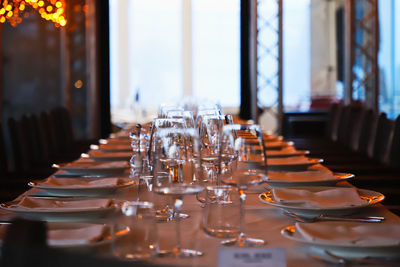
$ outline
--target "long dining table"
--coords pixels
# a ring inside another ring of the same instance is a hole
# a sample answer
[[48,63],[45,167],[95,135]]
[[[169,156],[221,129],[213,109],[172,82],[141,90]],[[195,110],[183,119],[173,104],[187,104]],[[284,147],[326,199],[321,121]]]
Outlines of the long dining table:
[[[264,203],[259,198],[259,194],[269,189],[266,183],[250,189],[248,193],[245,207],[246,217],[246,233],[253,237],[265,239],[266,243],[262,248],[279,248],[285,251],[287,266],[326,266],[327,263],[317,259],[311,255],[309,245],[303,244],[284,237],[281,232],[284,228],[295,224],[296,220],[283,214],[281,209]],[[163,257],[152,259],[152,262],[159,264],[165,264],[175,266],[218,266],[219,250],[229,248],[220,244],[221,238],[213,237],[205,233],[202,226],[203,210],[202,206],[198,201],[195,196],[189,195],[184,197],[182,212],[189,214],[189,218],[181,220],[182,246],[202,251],[204,255],[200,257],[187,258]],[[169,222],[163,222],[157,223],[157,227],[160,249],[165,250],[172,249],[175,244],[175,224],[173,220]],[[381,204],[378,204],[371,207],[365,208],[359,215],[367,215],[382,216],[386,219],[381,224],[400,224],[400,218],[388,210]],[[118,201],[133,201],[138,199],[138,186],[135,184],[116,192],[111,198]],[[22,194],[26,196],[47,196],[46,192],[37,188],[33,188]],[[11,220],[15,215],[14,213],[3,209],[0,212],[0,220],[3,221]],[[98,251],[94,250],[89,253],[98,253],[102,256],[111,257],[110,248],[102,249]],[[399,262],[389,261],[375,266],[399,266]],[[352,187],[346,180],[337,184],[337,186]],[[104,223],[111,223],[113,222],[104,218]],[[326,168],[319,163],[315,166],[322,168]]]

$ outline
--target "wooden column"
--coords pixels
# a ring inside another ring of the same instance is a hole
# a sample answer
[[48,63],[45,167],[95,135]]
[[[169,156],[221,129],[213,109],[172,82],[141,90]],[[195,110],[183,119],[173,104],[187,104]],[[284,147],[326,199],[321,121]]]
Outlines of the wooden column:
[[247,120],[257,120],[257,0],[241,0],[240,21],[241,27],[240,41],[241,49],[240,47],[241,54],[240,58],[241,72],[241,94],[240,117]]

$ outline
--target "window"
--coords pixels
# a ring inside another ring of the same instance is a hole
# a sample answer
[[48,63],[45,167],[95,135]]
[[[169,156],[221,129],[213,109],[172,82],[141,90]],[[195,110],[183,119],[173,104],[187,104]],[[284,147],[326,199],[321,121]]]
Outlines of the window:
[[398,48],[400,44],[400,28],[395,26],[400,24],[400,17],[394,14],[400,14],[400,3],[395,0],[389,0],[387,1],[379,1],[379,5],[378,9],[379,13],[380,47],[378,56],[378,60],[380,80],[379,89],[380,89],[379,96],[379,107],[381,111],[387,113],[388,117],[393,118],[393,119],[400,114],[400,51]]
[[223,107],[237,107],[240,102],[240,86],[239,45],[240,27],[239,0],[110,0],[111,64],[111,105],[113,121],[137,119],[132,117],[140,109],[140,115],[154,114],[155,110],[160,103],[175,101],[184,96],[194,96],[198,98],[205,98],[220,102]]

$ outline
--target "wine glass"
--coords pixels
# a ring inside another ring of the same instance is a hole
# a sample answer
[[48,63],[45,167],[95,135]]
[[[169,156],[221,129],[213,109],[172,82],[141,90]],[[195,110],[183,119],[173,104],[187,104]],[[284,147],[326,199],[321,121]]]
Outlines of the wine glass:
[[187,128],[194,128],[194,122],[193,115],[192,111],[173,110],[169,110],[167,113],[166,117],[168,118],[183,119],[185,120]]
[[185,249],[181,247],[180,216],[183,200],[183,196],[198,194],[203,190],[201,172],[201,161],[199,158],[199,141],[197,132],[193,129],[160,129],[155,137],[155,150],[153,156],[154,167],[153,190],[156,194],[171,196],[173,200],[176,226],[176,245],[173,251],[177,257],[190,257],[203,255],[202,252],[190,249]]
[[[223,170],[222,165],[224,161],[223,155],[230,155],[232,162],[229,167],[219,173],[218,179],[228,184],[237,186],[240,196],[240,232],[237,238],[223,241],[222,244],[226,245],[238,242],[240,247],[259,246],[264,245],[265,240],[248,237],[245,233],[245,211],[246,191],[249,186],[266,182],[267,178],[267,161],[263,139],[263,133],[261,127],[257,125],[243,125],[233,124],[224,126],[221,135],[220,169]],[[258,141],[254,141],[255,136]]]
[[[171,118],[159,118],[153,120],[151,127],[150,141],[149,142],[148,159],[150,164],[150,168],[154,168],[153,154],[155,150],[155,140],[158,133],[160,129],[185,129],[187,128],[185,119]],[[156,210],[157,216],[158,221],[170,221],[176,216],[168,204],[161,208]],[[187,218],[190,216],[181,212],[180,218]]]
[[158,118],[166,118],[167,116],[167,112],[170,110],[179,110],[183,111],[184,110],[183,108],[176,105],[172,105],[167,104],[163,105],[162,105],[159,107]]
[[216,183],[216,178],[219,166],[220,143],[220,135],[225,121],[225,117],[220,115],[204,115],[199,129],[201,144],[201,153],[202,165],[204,169],[207,174],[207,180],[212,183]]
[[154,136],[156,132],[160,129],[165,128],[169,128],[186,129],[187,127],[186,123],[184,119],[170,118],[157,118],[159,119],[154,119],[151,126],[151,131],[150,135],[149,148],[148,155],[149,153],[149,159],[152,160],[151,154],[154,150]]

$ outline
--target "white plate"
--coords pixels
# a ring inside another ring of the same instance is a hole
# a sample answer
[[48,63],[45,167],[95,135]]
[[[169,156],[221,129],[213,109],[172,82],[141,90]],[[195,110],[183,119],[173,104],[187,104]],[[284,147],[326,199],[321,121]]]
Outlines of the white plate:
[[343,207],[339,206],[335,206],[323,208],[306,207],[293,204],[287,204],[279,203],[275,202],[273,197],[272,190],[267,191],[259,195],[259,199],[266,204],[274,206],[285,210],[289,210],[304,216],[332,215],[344,215],[351,214],[355,213],[361,209],[378,203],[384,200],[384,195],[378,192],[362,189],[357,189],[361,199],[365,200],[368,202],[353,206],[349,206]]
[[[126,170],[130,168],[128,162],[124,162],[124,164],[119,166],[108,166],[103,164],[106,162],[75,162],[72,164],[53,164],[53,167],[65,171],[69,174],[77,175],[81,175],[86,176],[84,175],[103,176],[113,176],[122,175]],[[104,165],[104,167],[101,166]]]
[[399,245],[378,246],[373,244],[367,245],[366,244],[360,245],[361,244],[338,245],[334,243],[328,243],[311,241],[306,239],[300,234],[296,230],[294,225],[292,226],[288,226],[281,230],[281,234],[286,238],[302,243],[312,246],[311,248],[311,252],[318,255],[322,257],[326,257],[325,250],[333,253],[338,256],[351,258],[364,257],[368,256],[371,257],[399,257],[400,247]]
[[[294,157],[290,157],[285,159],[286,162],[281,162],[283,161],[279,158],[278,158],[267,160],[268,168],[268,170],[273,171],[298,171],[305,170],[310,166],[324,162],[323,161],[323,159],[313,158],[305,158],[301,161],[297,161]],[[282,161],[277,163],[276,162],[277,160]]]
[[306,181],[296,181],[280,180],[276,180],[270,179],[266,181],[267,184],[274,188],[294,187],[313,186],[324,186],[333,185],[341,181],[347,180],[353,178],[354,178],[354,174],[344,173],[333,173],[333,175],[332,179],[325,179],[317,180],[317,179]]
[[[70,186],[64,186],[66,187],[61,186],[45,184],[40,181],[32,181],[27,184],[34,188],[40,189],[44,190],[51,195],[56,196],[88,196],[92,197],[97,196],[105,196],[110,195],[114,193],[118,190],[128,187],[134,184],[134,181],[125,181],[122,183],[114,186],[104,185],[83,187],[83,186],[76,187]],[[65,178],[68,179],[76,179],[74,178]],[[91,179],[89,178],[80,178],[83,179]]]
[[[85,221],[97,219],[105,218],[112,215],[115,211],[115,205],[110,205],[110,207],[104,208],[80,208],[75,210],[69,209],[68,211],[56,208],[49,209],[43,210],[33,209],[27,209],[26,207],[22,207],[16,206],[20,200],[14,200],[9,202],[0,204],[0,208],[8,211],[13,212],[23,217],[30,219],[45,221]],[[80,200],[79,198],[71,198],[70,201],[75,201]],[[60,200],[65,201],[65,198],[60,198]]]
[[93,150],[86,154],[88,158],[92,159],[95,161],[129,161],[132,156],[133,152],[129,151],[130,152],[112,152],[112,153],[100,151],[98,150]]
[[267,153],[267,158],[280,158],[298,156],[303,156],[309,154],[309,151],[305,150],[296,150],[292,151],[278,150],[267,150],[266,155]]
[[265,146],[266,150],[279,150],[285,147],[292,146],[295,144],[291,141],[288,142],[284,141],[273,141],[271,142],[265,142]]

